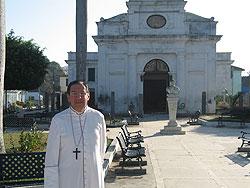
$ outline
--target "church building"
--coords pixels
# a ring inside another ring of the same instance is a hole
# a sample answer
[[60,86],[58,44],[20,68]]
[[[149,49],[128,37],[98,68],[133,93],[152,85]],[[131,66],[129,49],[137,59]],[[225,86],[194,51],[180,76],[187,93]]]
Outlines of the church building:
[[[226,79],[221,78],[217,69],[224,70],[232,64],[230,53],[217,53],[216,49],[216,45],[222,36],[216,34],[216,22],[213,17],[209,18],[205,18],[185,11],[185,6],[187,2],[183,0],[129,0],[127,3],[128,11],[108,19],[101,18],[97,24],[98,32],[97,36],[92,36],[98,47],[98,52],[87,52],[87,61],[86,80],[90,88],[91,94],[91,98],[90,103],[95,104],[100,109],[106,112],[121,113],[126,113],[131,102],[135,107],[135,111],[142,114],[164,112],[168,111],[166,99],[167,96],[166,89],[169,85],[170,78],[176,81],[176,86],[180,88],[178,113],[194,112],[197,110],[204,110],[208,113],[215,113],[215,96],[220,93],[219,89],[224,88],[224,85],[229,85]],[[75,80],[75,52],[68,52],[68,69],[69,81]],[[229,68],[224,77],[230,77],[231,72]],[[221,79],[225,82],[221,84]]]

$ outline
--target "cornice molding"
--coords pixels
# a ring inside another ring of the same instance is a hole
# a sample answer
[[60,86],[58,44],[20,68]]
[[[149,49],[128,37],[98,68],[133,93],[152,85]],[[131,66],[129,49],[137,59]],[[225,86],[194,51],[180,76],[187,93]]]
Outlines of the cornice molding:
[[159,40],[178,41],[213,41],[217,42],[221,39],[222,35],[187,35],[183,34],[185,35],[101,35],[93,36],[93,38],[97,43],[100,42],[119,41],[123,40],[128,41],[134,41],[155,40]]

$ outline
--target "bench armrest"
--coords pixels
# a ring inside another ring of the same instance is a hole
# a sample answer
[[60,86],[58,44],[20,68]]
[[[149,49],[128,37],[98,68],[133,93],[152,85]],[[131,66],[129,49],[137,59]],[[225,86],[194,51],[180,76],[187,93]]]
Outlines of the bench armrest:
[[134,131],[128,133],[134,134],[132,133],[141,133],[142,131],[140,129],[139,131]]

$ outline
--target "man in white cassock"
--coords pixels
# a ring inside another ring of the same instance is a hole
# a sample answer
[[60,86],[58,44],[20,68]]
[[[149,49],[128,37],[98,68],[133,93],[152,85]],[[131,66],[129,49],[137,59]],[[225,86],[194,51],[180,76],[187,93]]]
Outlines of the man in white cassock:
[[104,188],[103,160],[106,147],[106,126],[103,114],[87,106],[90,95],[88,87],[83,81],[72,81],[67,88],[67,97],[71,107],[55,115],[52,120],[49,133],[48,142],[45,160],[45,177],[44,188]]

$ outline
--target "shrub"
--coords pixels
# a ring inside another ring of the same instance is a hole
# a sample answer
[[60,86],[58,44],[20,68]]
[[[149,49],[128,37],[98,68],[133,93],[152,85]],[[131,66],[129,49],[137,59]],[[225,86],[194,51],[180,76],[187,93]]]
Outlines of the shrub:
[[42,142],[42,138],[43,136],[42,131],[37,130],[37,126],[35,125],[34,125],[29,132],[26,132],[22,131],[19,138],[20,149],[18,150],[21,152],[27,152],[38,151],[44,148],[46,144]]
[[6,151],[9,153],[15,153],[19,152],[23,153],[28,152],[37,152],[44,151],[45,149],[47,137],[47,135],[37,129],[36,124],[34,124],[30,130],[31,131],[24,131],[12,133],[6,133],[5,131],[4,137],[6,138],[4,138],[6,142]]

